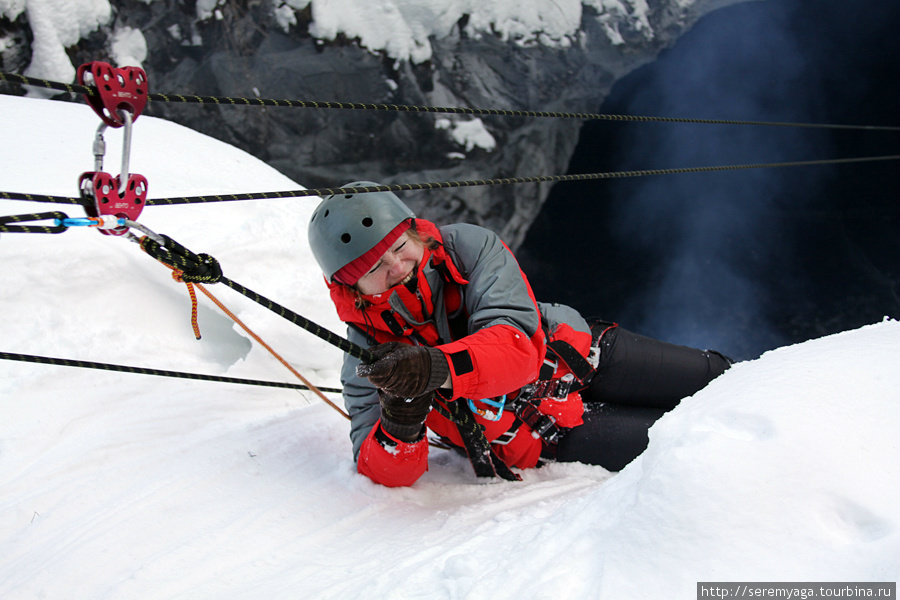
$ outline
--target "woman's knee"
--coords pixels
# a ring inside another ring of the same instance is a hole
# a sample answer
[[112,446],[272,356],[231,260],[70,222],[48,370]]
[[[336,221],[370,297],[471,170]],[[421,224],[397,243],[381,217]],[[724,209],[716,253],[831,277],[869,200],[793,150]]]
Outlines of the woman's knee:
[[599,340],[600,356],[597,371],[585,396],[585,400],[671,409],[683,398],[694,394],[724,372],[733,362],[718,351],[707,351],[669,343],[636,334],[615,325],[605,330]]

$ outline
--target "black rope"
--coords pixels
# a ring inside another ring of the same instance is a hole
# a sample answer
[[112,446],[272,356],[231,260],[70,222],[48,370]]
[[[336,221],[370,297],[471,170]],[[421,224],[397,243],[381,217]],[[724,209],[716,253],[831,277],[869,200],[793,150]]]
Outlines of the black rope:
[[20,215],[0,216],[0,232],[36,233],[49,234],[54,234],[61,233],[68,228],[64,225],[10,225],[10,223],[19,223],[54,219],[59,220],[66,219],[68,216],[61,212],[49,212]]
[[367,363],[374,362],[375,358],[370,351],[342,337],[298,314],[223,276],[220,281],[227,286],[285,319],[306,330],[346,353]]
[[[187,95],[175,94],[147,94],[148,101],[239,106],[264,106],[329,109],[387,111],[413,113],[430,113],[490,116],[600,120],[618,122],[659,122],[728,125],[791,127],[878,131],[900,131],[900,127],[886,126],[784,122],[664,117],[606,114],[471,108],[365,103],[352,103],[329,101],[311,101],[276,99]],[[0,81],[53,89],[74,94],[97,95],[96,88],[37,79],[17,74],[0,72]]]
[[[417,191],[484,186],[617,179],[650,176],[742,170],[807,166],[815,166],[898,160],[900,155],[876,156],[784,162],[758,163],[716,166],[605,172],[597,173],[458,181],[384,185],[357,187],[317,188],[300,190],[166,198],[146,200],[146,205],[178,205],[200,203],[322,196],[378,192]],[[51,203],[80,204],[79,199],[10,192],[0,192],[0,198],[12,200],[26,200]]]
[[149,237],[142,237],[139,244],[149,255],[163,263],[180,270],[184,273],[181,279],[194,283],[222,283],[285,319],[306,330],[346,353],[365,362],[374,362],[374,356],[370,351],[338,335],[281,305],[225,277],[215,258],[205,254],[196,254],[163,234],[164,246]]
[[0,82],[6,81],[6,82],[58,90],[59,91],[75,94],[98,95],[95,87],[88,87],[79,85],[62,83],[43,79],[30,77],[13,73],[0,72]]
[[883,156],[749,164],[628,171],[619,171],[583,174],[540,176],[441,182],[437,182],[334,188],[321,188],[279,192],[173,198],[155,199],[147,200],[147,204],[160,205],[169,205],[211,201],[250,200],[254,199],[323,196],[377,192],[419,191],[497,185],[527,184],[551,182],[569,182],[649,176],[756,169],[855,163],[874,161],[899,160],[900,155]]
[[0,199],[28,201],[45,203],[68,204],[82,205],[82,201],[76,198],[58,196],[13,192],[6,192],[0,191]]
[[[28,355],[4,352],[0,352],[0,359],[51,365],[87,368],[115,372],[119,372],[196,380],[225,383],[302,390],[310,390],[306,385],[228,377],[154,369],[88,361]],[[340,393],[342,389],[319,387],[320,392]]]

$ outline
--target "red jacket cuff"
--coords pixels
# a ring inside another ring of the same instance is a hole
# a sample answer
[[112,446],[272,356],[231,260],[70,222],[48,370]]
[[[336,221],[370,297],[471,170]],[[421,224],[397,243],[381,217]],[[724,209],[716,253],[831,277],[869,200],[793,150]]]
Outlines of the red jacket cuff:
[[383,431],[379,422],[373,428],[361,447],[358,459],[358,471],[375,482],[390,487],[404,487],[414,484],[428,468],[428,443],[425,437],[413,443],[404,442],[393,437]]

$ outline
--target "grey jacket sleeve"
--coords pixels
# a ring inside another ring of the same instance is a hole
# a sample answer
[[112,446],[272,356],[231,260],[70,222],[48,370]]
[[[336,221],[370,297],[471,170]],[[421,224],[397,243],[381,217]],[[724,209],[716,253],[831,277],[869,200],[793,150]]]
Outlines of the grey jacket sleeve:
[[578,311],[568,306],[556,303],[551,304],[547,303],[537,302],[542,314],[547,321],[549,331],[554,331],[560,324],[564,323],[570,326],[576,331],[580,331],[590,335],[591,331],[588,324]]
[[469,283],[465,291],[465,303],[469,315],[468,328],[469,335],[495,324],[508,324],[520,330],[530,337],[540,328],[540,318],[530,294],[528,285],[515,258],[495,233],[482,227],[466,224],[457,224],[440,228],[445,246],[455,263]]
[[[345,353],[341,374],[341,379],[345,407],[350,417],[351,428],[350,435],[353,447],[354,460],[357,459],[362,443],[380,418],[381,412],[378,391],[367,379],[356,375],[356,367],[361,361]],[[363,347],[368,347],[368,343],[364,336],[354,329],[348,327],[348,339],[353,342]]]

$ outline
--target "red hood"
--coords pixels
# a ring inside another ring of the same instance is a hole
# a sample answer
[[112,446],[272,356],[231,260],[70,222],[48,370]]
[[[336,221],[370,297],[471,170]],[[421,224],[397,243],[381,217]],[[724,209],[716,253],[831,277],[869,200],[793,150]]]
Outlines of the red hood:
[[[416,296],[403,285],[399,284],[380,294],[368,295],[361,295],[354,289],[346,285],[325,281],[329,288],[331,297],[342,322],[355,324],[369,332],[372,326],[389,334],[391,329],[386,329],[380,316],[382,312],[392,310],[387,300],[396,293],[414,316],[421,321],[421,306]],[[443,265],[447,267],[446,271],[455,283],[463,285],[469,282],[462,276],[445,250],[440,232],[434,224],[426,220],[416,219],[416,229],[421,238],[426,241],[433,239],[441,244],[434,251],[426,248],[417,269],[418,289],[429,311],[433,313],[432,292],[428,287],[423,271],[429,264],[436,266]],[[360,297],[369,304],[365,309],[357,308],[357,301]]]

